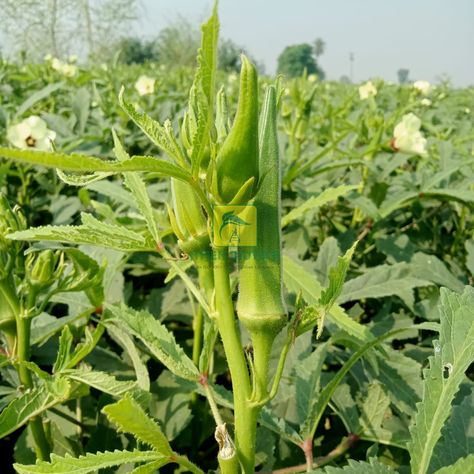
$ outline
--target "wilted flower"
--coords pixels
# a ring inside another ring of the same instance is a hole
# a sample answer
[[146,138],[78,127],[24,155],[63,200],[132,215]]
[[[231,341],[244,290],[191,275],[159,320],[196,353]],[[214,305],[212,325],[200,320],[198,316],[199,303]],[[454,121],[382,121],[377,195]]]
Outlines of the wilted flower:
[[432,102],[431,100],[427,98],[423,98],[420,103],[421,103],[421,105],[429,107],[427,106],[429,106],[433,103]]
[[403,116],[401,121],[395,126],[394,133],[394,137],[392,141],[392,145],[395,150],[407,153],[417,154],[423,156],[427,155],[426,146],[427,141],[423,136],[420,131],[421,122],[419,118],[412,113],[410,113]]
[[155,79],[145,75],[141,75],[138,79],[135,84],[135,88],[141,96],[150,94],[154,93]]
[[8,141],[14,146],[22,149],[33,148],[46,151],[52,149],[52,142],[56,137],[56,133],[53,131],[48,129],[46,124],[40,117],[33,115],[19,123],[8,128],[7,135]]
[[424,95],[428,95],[431,90],[432,86],[431,85],[428,81],[423,80],[419,80],[414,82],[413,86],[415,90]]
[[377,94],[377,90],[376,88],[371,81],[369,81],[359,87],[359,96],[361,100],[365,100],[376,95]]

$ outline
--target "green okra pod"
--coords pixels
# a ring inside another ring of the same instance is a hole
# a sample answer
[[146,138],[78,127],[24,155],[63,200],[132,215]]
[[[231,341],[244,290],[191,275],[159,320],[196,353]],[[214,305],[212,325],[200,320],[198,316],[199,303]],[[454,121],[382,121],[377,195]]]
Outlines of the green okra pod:
[[260,179],[259,186],[253,204],[256,208],[257,220],[257,242],[255,247],[241,248],[239,252],[241,269],[239,276],[239,294],[237,304],[238,317],[250,333],[254,350],[254,360],[256,384],[256,395],[259,400],[266,396],[268,360],[274,339],[286,323],[287,317],[282,291],[281,228],[280,221],[281,201],[280,192],[281,188],[280,163],[277,134],[277,123],[276,90],[272,85],[268,87],[261,120],[259,169]]
[[240,78],[240,86],[239,97],[236,115],[232,127],[216,157],[216,172],[214,188],[217,199],[222,203],[230,203],[245,184],[251,180],[251,186],[247,185],[247,190],[240,202],[248,201],[254,193],[258,179],[258,83],[256,67],[242,54],[242,64]]

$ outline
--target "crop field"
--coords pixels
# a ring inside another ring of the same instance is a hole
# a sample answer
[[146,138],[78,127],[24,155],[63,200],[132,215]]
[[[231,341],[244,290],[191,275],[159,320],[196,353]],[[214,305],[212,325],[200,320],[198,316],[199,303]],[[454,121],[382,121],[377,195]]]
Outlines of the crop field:
[[153,62],[135,66],[111,62],[88,67],[50,57],[38,64],[0,61],[0,468],[1,473],[146,473],[169,472],[383,474],[450,474],[474,472],[474,235],[474,89],[418,81],[400,86],[376,78],[360,84],[321,80],[311,73],[294,78],[259,76],[253,63],[243,55],[240,74],[221,71],[216,64],[218,21],[216,10],[203,26],[197,68],[168,69]]

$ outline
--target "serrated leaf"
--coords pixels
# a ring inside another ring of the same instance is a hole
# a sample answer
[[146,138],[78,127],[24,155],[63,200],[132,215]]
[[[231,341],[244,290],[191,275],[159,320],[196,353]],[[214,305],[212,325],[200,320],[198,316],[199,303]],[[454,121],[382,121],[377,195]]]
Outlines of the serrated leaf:
[[296,400],[298,416],[301,421],[300,433],[301,439],[306,439],[309,434],[310,428],[305,422],[308,418],[311,418],[311,413],[314,406],[320,390],[320,379],[322,367],[327,354],[327,344],[320,344],[309,356],[296,365],[295,370],[295,380]]
[[149,156],[132,156],[127,162],[109,161],[85,155],[75,154],[66,154],[54,152],[47,152],[32,150],[20,150],[0,147],[0,156],[16,161],[53,168],[57,168],[67,171],[73,171],[86,173],[103,172],[119,173],[136,171],[140,172],[153,172],[164,177],[173,177],[188,182],[192,180],[191,176],[186,170],[167,161]]
[[367,390],[363,395],[359,401],[360,415],[361,413],[360,424],[363,432],[372,435],[377,438],[379,433],[387,411],[390,405],[390,399],[383,389],[381,384],[377,382],[373,382],[368,385]]
[[[155,220],[154,211],[144,182],[140,176],[136,173],[130,172],[125,172],[124,175],[125,183],[131,192],[135,201],[137,207],[145,219],[148,229],[154,240],[157,243],[161,241]],[[114,130],[113,130],[114,147],[114,151],[118,160],[122,162],[130,160],[130,156],[128,155]]]
[[470,454],[469,456],[459,459],[454,465],[443,467],[434,474],[465,474],[474,472],[474,454]]
[[70,393],[70,383],[64,378],[58,378],[51,382],[46,382],[42,385],[38,386],[27,391],[13,400],[0,414],[0,438],[2,438],[18,429],[26,423],[32,418],[39,415],[49,408],[66,400]]
[[104,372],[86,369],[71,369],[63,371],[62,375],[74,381],[82,383],[94,388],[102,392],[107,393],[115,397],[119,397],[136,389],[137,385],[136,381],[119,381],[114,377]]
[[120,328],[116,326],[108,325],[107,330],[110,334],[124,349],[128,354],[134,366],[138,386],[145,391],[149,391],[150,387],[150,381],[148,371],[145,363],[141,360],[140,355],[131,337],[124,331]]
[[358,242],[357,240],[346,252],[343,257],[338,257],[336,266],[330,269],[329,274],[329,283],[327,288],[322,291],[318,304],[324,308],[324,309],[318,322],[317,337],[318,339],[321,335],[323,330],[325,316],[331,309],[340,295],[342,290],[346,275],[354,252]]
[[155,461],[159,461],[164,458],[154,451],[116,451],[110,452],[86,453],[86,455],[75,458],[71,456],[60,457],[54,454],[51,455],[51,462],[37,461],[36,465],[28,465],[14,464],[15,470],[20,474],[86,474],[96,472],[100,469],[123,465],[123,464]]
[[443,287],[438,307],[441,321],[440,339],[434,343],[435,348],[434,355],[429,359],[430,365],[424,374],[424,391],[422,401],[418,406],[418,412],[411,430],[412,439],[408,446],[413,474],[426,474],[435,446],[441,435],[441,431],[451,411],[451,404],[465,376],[465,372],[474,359],[474,288],[466,286],[462,294],[457,294]]
[[102,411],[107,417],[111,421],[116,425],[120,431],[131,434],[138,440],[152,447],[161,454],[165,456],[171,456],[173,451],[168,441],[157,423],[149,417],[137,402],[130,397],[126,397],[115,403],[104,407]]
[[286,215],[282,217],[281,224],[282,228],[286,226],[293,221],[303,216],[307,211],[311,210],[313,211],[327,203],[347,194],[351,191],[357,189],[358,186],[354,185],[343,185],[338,187],[326,189],[317,196],[314,196],[310,198],[304,203],[293,209]]
[[[298,294],[301,292],[304,300],[310,305],[318,305],[322,290],[321,286],[317,279],[312,275],[301,265],[287,256],[283,256],[283,280],[288,291]],[[361,341],[366,342],[370,341],[373,337],[368,328],[353,320],[347,315],[343,309],[336,305],[334,305],[329,312],[327,318],[339,328]]]
[[59,346],[57,356],[53,368],[53,374],[59,371],[67,365],[70,360],[70,353],[73,341],[73,337],[71,332],[68,326],[65,326],[62,331],[59,340]]
[[69,185],[76,186],[85,186],[104,179],[114,174],[110,172],[98,172],[85,175],[83,174],[69,174],[65,172],[58,168],[56,171],[59,178],[65,183]]
[[346,282],[343,287],[342,292],[338,300],[340,304],[350,301],[359,300],[365,298],[378,298],[395,295],[400,297],[409,307],[413,307],[413,289],[419,287],[432,285],[432,282],[416,277],[410,265],[403,262],[392,265],[382,265],[368,269],[365,273],[360,276]]
[[470,395],[466,396],[460,404],[453,407],[451,416],[442,430],[440,441],[436,444],[430,463],[429,472],[432,473],[443,467],[453,464],[459,459],[474,453],[474,389]]
[[122,87],[118,97],[120,105],[130,118],[145,134],[158,148],[182,165],[186,163],[183,151],[176,139],[170,122],[167,120],[163,125],[153,119],[145,113],[139,111],[136,107],[125,100],[124,95],[125,88]]
[[396,470],[395,472],[390,466],[380,463],[377,459],[372,458],[369,462],[349,460],[348,465],[341,468],[331,467],[326,467],[325,469],[316,471],[309,471],[311,472],[325,474],[395,474]]
[[280,436],[297,445],[300,445],[303,441],[300,435],[283,419],[278,417],[274,414],[271,411],[268,407],[263,407],[259,419],[260,424],[264,426],[272,431],[276,433]]
[[124,305],[118,306],[110,305],[107,310],[109,321],[119,325],[143,342],[157,359],[161,361],[172,373],[188,380],[195,381],[199,380],[199,371],[180,346],[177,344],[173,335],[168,329],[145,310],[139,311],[134,310]]
[[7,236],[13,240],[23,240],[30,241],[41,240],[52,241],[75,244],[89,244],[128,252],[139,251],[151,251],[155,250],[155,246],[150,240],[145,239],[142,235],[132,231],[123,226],[104,223],[87,214],[83,213],[82,216],[83,224],[76,226],[42,226],[12,233]]
[[169,463],[169,460],[166,458],[162,458],[162,459],[145,464],[138,467],[131,471],[131,474],[155,474],[160,468]]

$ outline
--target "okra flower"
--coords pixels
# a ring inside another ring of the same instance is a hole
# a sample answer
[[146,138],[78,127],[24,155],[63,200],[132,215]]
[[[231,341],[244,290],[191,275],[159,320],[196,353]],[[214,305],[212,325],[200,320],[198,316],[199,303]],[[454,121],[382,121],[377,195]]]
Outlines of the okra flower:
[[427,140],[423,136],[420,131],[421,122],[419,118],[412,113],[410,113],[403,116],[402,121],[395,126],[394,133],[394,137],[392,143],[394,149],[401,152],[415,154],[422,156],[427,156],[426,146]]
[[377,90],[376,88],[371,81],[369,81],[359,87],[359,96],[361,100],[365,100],[376,95],[377,94]]
[[33,115],[19,123],[8,128],[7,135],[8,141],[17,148],[24,149],[32,148],[40,150],[47,151],[52,149],[52,142],[56,137],[56,133],[53,131],[48,129],[46,124],[40,117]]
[[53,58],[51,62],[51,67],[55,70],[67,77],[72,77],[76,74],[77,70],[77,66],[73,64],[64,63],[57,58]]
[[420,105],[427,106],[431,106],[432,102],[431,100],[427,98],[423,98],[420,103],[422,104]]
[[423,80],[419,80],[414,82],[413,87],[415,90],[423,95],[428,95],[432,88],[431,84],[427,81]]
[[140,96],[152,94],[154,91],[155,83],[155,79],[145,75],[141,75],[138,79],[135,84],[135,88],[138,92]]

